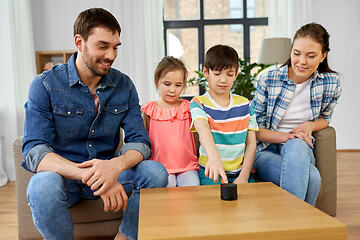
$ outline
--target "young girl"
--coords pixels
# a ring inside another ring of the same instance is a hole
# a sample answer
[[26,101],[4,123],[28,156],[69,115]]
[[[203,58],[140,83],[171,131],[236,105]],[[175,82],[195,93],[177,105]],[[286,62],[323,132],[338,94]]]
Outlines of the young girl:
[[256,137],[259,142],[254,167],[260,180],[273,182],[289,192],[312,205],[315,204],[321,185],[321,177],[318,170],[315,166],[315,160],[313,152],[312,132],[318,131],[328,126],[335,106],[341,94],[341,88],[338,74],[329,68],[327,58],[329,51],[329,34],[323,26],[315,23],[311,23],[301,27],[295,34],[290,58],[281,68],[273,70],[260,77],[255,96],[252,102],[260,129]]
[[151,160],[157,161],[163,164],[169,173],[168,187],[181,186],[192,186],[199,185],[198,168],[198,160],[196,154],[196,149],[193,135],[189,130],[191,122],[190,106],[190,102],[179,98],[185,86],[187,75],[187,71],[182,61],[170,56],[166,56],[161,60],[156,69],[155,74],[155,84],[159,92],[159,98],[155,101],[151,101],[145,104],[142,108],[144,114],[145,126],[148,131],[152,147],[152,156]]

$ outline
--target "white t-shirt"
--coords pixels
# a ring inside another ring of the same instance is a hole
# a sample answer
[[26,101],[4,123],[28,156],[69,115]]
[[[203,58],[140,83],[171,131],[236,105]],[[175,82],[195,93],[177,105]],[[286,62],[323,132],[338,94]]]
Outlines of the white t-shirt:
[[284,116],[280,122],[279,122],[277,130],[280,132],[290,132],[294,128],[303,123],[309,120],[311,115],[310,98],[310,81],[308,80],[300,84],[296,84],[296,87],[294,95],[291,101],[288,106],[287,110]]

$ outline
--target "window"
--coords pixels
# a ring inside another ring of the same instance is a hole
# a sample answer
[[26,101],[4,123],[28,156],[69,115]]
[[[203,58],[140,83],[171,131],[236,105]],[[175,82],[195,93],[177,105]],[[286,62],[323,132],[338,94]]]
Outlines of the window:
[[[179,58],[184,62],[189,72],[189,78],[197,77],[196,70],[202,70],[206,51],[212,46],[218,44],[224,44],[229,45],[235,48],[242,59],[250,57],[250,62],[257,62],[261,45],[261,40],[268,36],[268,23],[267,0],[164,0],[164,27],[165,49],[166,54]],[[189,86],[183,95],[196,95],[204,93],[196,86]]]

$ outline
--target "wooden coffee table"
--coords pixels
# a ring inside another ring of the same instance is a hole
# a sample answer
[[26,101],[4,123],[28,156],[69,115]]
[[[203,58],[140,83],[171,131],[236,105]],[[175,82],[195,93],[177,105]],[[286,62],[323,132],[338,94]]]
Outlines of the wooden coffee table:
[[165,188],[141,189],[140,194],[139,231],[138,236],[140,240],[157,239],[247,239],[287,239],[312,239],[337,240],[346,239],[346,226],[342,223],[271,183],[252,183],[250,184],[238,184],[238,200],[232,201],[225,201],[220,199],[220,186],[208,186]]

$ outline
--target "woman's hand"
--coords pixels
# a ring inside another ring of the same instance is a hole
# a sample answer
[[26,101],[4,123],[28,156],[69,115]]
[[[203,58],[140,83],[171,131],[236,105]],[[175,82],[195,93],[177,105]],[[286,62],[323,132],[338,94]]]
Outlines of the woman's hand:
[[294,139],[296,137],[294,133],[288,132],[290,133],[286,133],[278,132],[279,133],[282,135],[283,141],[282,139],[281,143],[284,143],[291,139]]
[[313,147],[312,142],[312,134],[314,126],[314,122],[308,121],[309,122],[305,122],[299,125],[290,131],[290,134],[294,134],[296,138],[298,138],[304,140],[311,148]]

